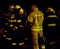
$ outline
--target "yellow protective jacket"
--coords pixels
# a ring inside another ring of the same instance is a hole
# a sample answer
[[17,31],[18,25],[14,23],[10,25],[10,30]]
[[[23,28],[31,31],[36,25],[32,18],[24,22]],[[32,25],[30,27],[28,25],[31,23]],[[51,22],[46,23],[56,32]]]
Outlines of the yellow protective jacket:
[[43,29],[42,25],[43,23],[44,17],[42,12],[37,9],[39,8],[37,8],[31,13],[30,14],[28,17],[28,21],[32,23],[32,25],[31,30],[36,31],[44,30]]

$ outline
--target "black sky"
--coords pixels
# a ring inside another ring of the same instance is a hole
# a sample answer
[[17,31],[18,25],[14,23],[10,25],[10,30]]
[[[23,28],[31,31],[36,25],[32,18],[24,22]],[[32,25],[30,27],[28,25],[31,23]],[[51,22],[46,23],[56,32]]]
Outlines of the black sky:
[[39,8],[43,9],[49,7],[50,6],[57,9],[57,7],[58,9],[60,4],[59,0],[0,0],[0,6],[1,8],[0,9],[5,9],[11,4],[17,4],[21,5],[24,9],[29,9],[31,4],[37,4]]

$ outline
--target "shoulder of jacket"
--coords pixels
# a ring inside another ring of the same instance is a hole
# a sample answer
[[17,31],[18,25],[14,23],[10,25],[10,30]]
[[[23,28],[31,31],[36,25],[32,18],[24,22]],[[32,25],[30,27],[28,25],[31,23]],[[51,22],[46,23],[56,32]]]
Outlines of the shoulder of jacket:
[[43,14],[42,10],[41,12],[40,10],[39,12]]

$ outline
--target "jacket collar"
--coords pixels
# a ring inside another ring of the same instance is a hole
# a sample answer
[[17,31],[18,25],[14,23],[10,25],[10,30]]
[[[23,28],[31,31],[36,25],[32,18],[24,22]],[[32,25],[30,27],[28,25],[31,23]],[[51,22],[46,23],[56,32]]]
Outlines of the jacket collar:
[[37,9],[36,7],[34,11],[38,11],[38,7]]

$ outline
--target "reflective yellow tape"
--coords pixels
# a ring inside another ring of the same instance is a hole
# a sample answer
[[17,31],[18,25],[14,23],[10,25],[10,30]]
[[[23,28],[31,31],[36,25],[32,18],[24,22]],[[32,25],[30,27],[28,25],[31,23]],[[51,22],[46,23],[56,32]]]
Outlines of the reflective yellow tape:
[[12,38],[7,38],[6,36],[6,40],[12,40]]
[[56,17],[57,19],[57,16],[48,16],[48,18]]
[[13,27],[13,24],[11,24],[10,27]]
[[48,26],[56,26],[56,24],[48,24]]
[[6,30],[3,32],[7,32],[7,30]]
[[18,44],[16,43],[12,43],[13,46],[14,44],[14,46]]
[[18,29],[17,25],[16,27],[15,25],[15,29]]
[[20,23],[22,21],[20,20],[7,20],[10,22],[16,22]]
[[45,49],[45,45],[41,45],[41,48],[44,49]]
[[8,40],[12,40],[12,38],[8,38]]
[[20,43],[17,45],[24,45],[24,42]]
[[6,37],[6,35],[3,35],[3,37]]
[[22,20],[17,20],[18,23],[22,22],[20,21]]
[[7,20],[10,22],[16,22],[16,20]]

